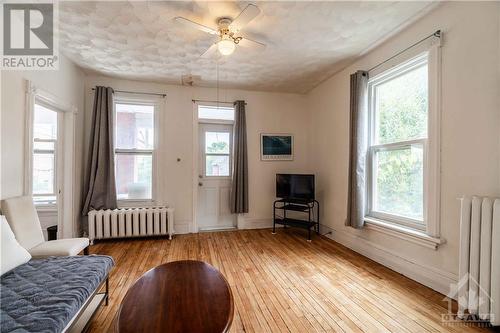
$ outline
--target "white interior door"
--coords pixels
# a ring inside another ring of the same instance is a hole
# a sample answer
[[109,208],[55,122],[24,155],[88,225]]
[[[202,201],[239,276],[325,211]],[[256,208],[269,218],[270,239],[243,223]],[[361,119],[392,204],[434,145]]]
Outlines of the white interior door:
[[236,218],[234,214],[231,214],[229,205],[231,185],[232,141],[232,125],[226,124],[205,124],[201,123],[199,126],[199,160],[198,197],[197,221],[199,230],[203,230],[226,229],[235,227]]

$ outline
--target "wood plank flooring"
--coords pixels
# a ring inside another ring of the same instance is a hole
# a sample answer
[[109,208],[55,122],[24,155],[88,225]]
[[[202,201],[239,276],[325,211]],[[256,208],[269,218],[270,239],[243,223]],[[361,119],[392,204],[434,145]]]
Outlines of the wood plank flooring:
[[447,303],[442,301],[443,296],[324,237],[316,236],[311,243],[307,243],[301,230],[289,229],[280,229],[276,235],[265,229],[178,235],[171,241],[164,238],[148,239],[102,241],[91,247],[91,253],[111,255],[116,260],[116,266],[110,276],[110,304],[100,308],[90,324],[90,332],[114,332],[115,317],[121,301],[129,287],[144,273],[159,264],[182,259],[202,260],[218,268],[226,277],[232,289],[235,303],[235,314],[231,332],[488,332],[488,329],[462,326],[444,326],[441,321],[441,314],[447,313]]

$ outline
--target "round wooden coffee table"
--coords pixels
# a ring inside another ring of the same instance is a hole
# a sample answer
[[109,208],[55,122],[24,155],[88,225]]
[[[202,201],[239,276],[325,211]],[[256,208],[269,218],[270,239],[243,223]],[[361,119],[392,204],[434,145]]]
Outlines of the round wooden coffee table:
[[125,296],[118,312],[116,328],[119,333],[134,332],[163,332],[168,333],[179,332],[214,333],[227,332],[231,325],[233,317],[233,299],[230,287],[222,274],[212,266],[200,261],[175,261],[155,267],[146,273],[134,283]]

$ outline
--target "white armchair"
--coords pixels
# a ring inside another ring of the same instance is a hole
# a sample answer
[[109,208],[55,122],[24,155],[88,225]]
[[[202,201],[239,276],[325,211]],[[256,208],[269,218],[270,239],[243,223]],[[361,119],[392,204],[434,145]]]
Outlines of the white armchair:
[[28,196],[22,196],[3,200],[2,203],[2,210],[19,244],[25,248],[30,253],[33,258],[40,258],[52,256],[75,256],[83,250],[84,254],[88,254],[89,238],[76,238],[47,241],[44,239],[40,223],[32,198]]

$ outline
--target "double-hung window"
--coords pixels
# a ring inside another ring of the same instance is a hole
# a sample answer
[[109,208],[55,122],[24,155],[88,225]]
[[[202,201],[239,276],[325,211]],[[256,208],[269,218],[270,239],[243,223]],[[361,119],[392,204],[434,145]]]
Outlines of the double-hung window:
[[156,104],[153,102],[141,102],[117,99],[115,101],[115,174],[117,194],[117,200],[132,200],[149,201],[154,199],[154,161],[155,139],[155,116]]
[[429,67],[429,53],[426,52],[370,79],[368,84],[369,102],[369,136],[367,198],[368,217],[404,227],[427,232],[429,219],[428,208],[430,167],[435,166],[435,161],[429,164],[429,155],[430,126],[430,93]]
[[58,165],[58,153],[59,149],[58,138],[60,132],[58,128],[59,118],[59,113],[55,110],[35,100],[33,112],[33,128],[32,173],[31,177],[32,181],[31,188],[34,202],[38,205],[57,205],[58,181]]

